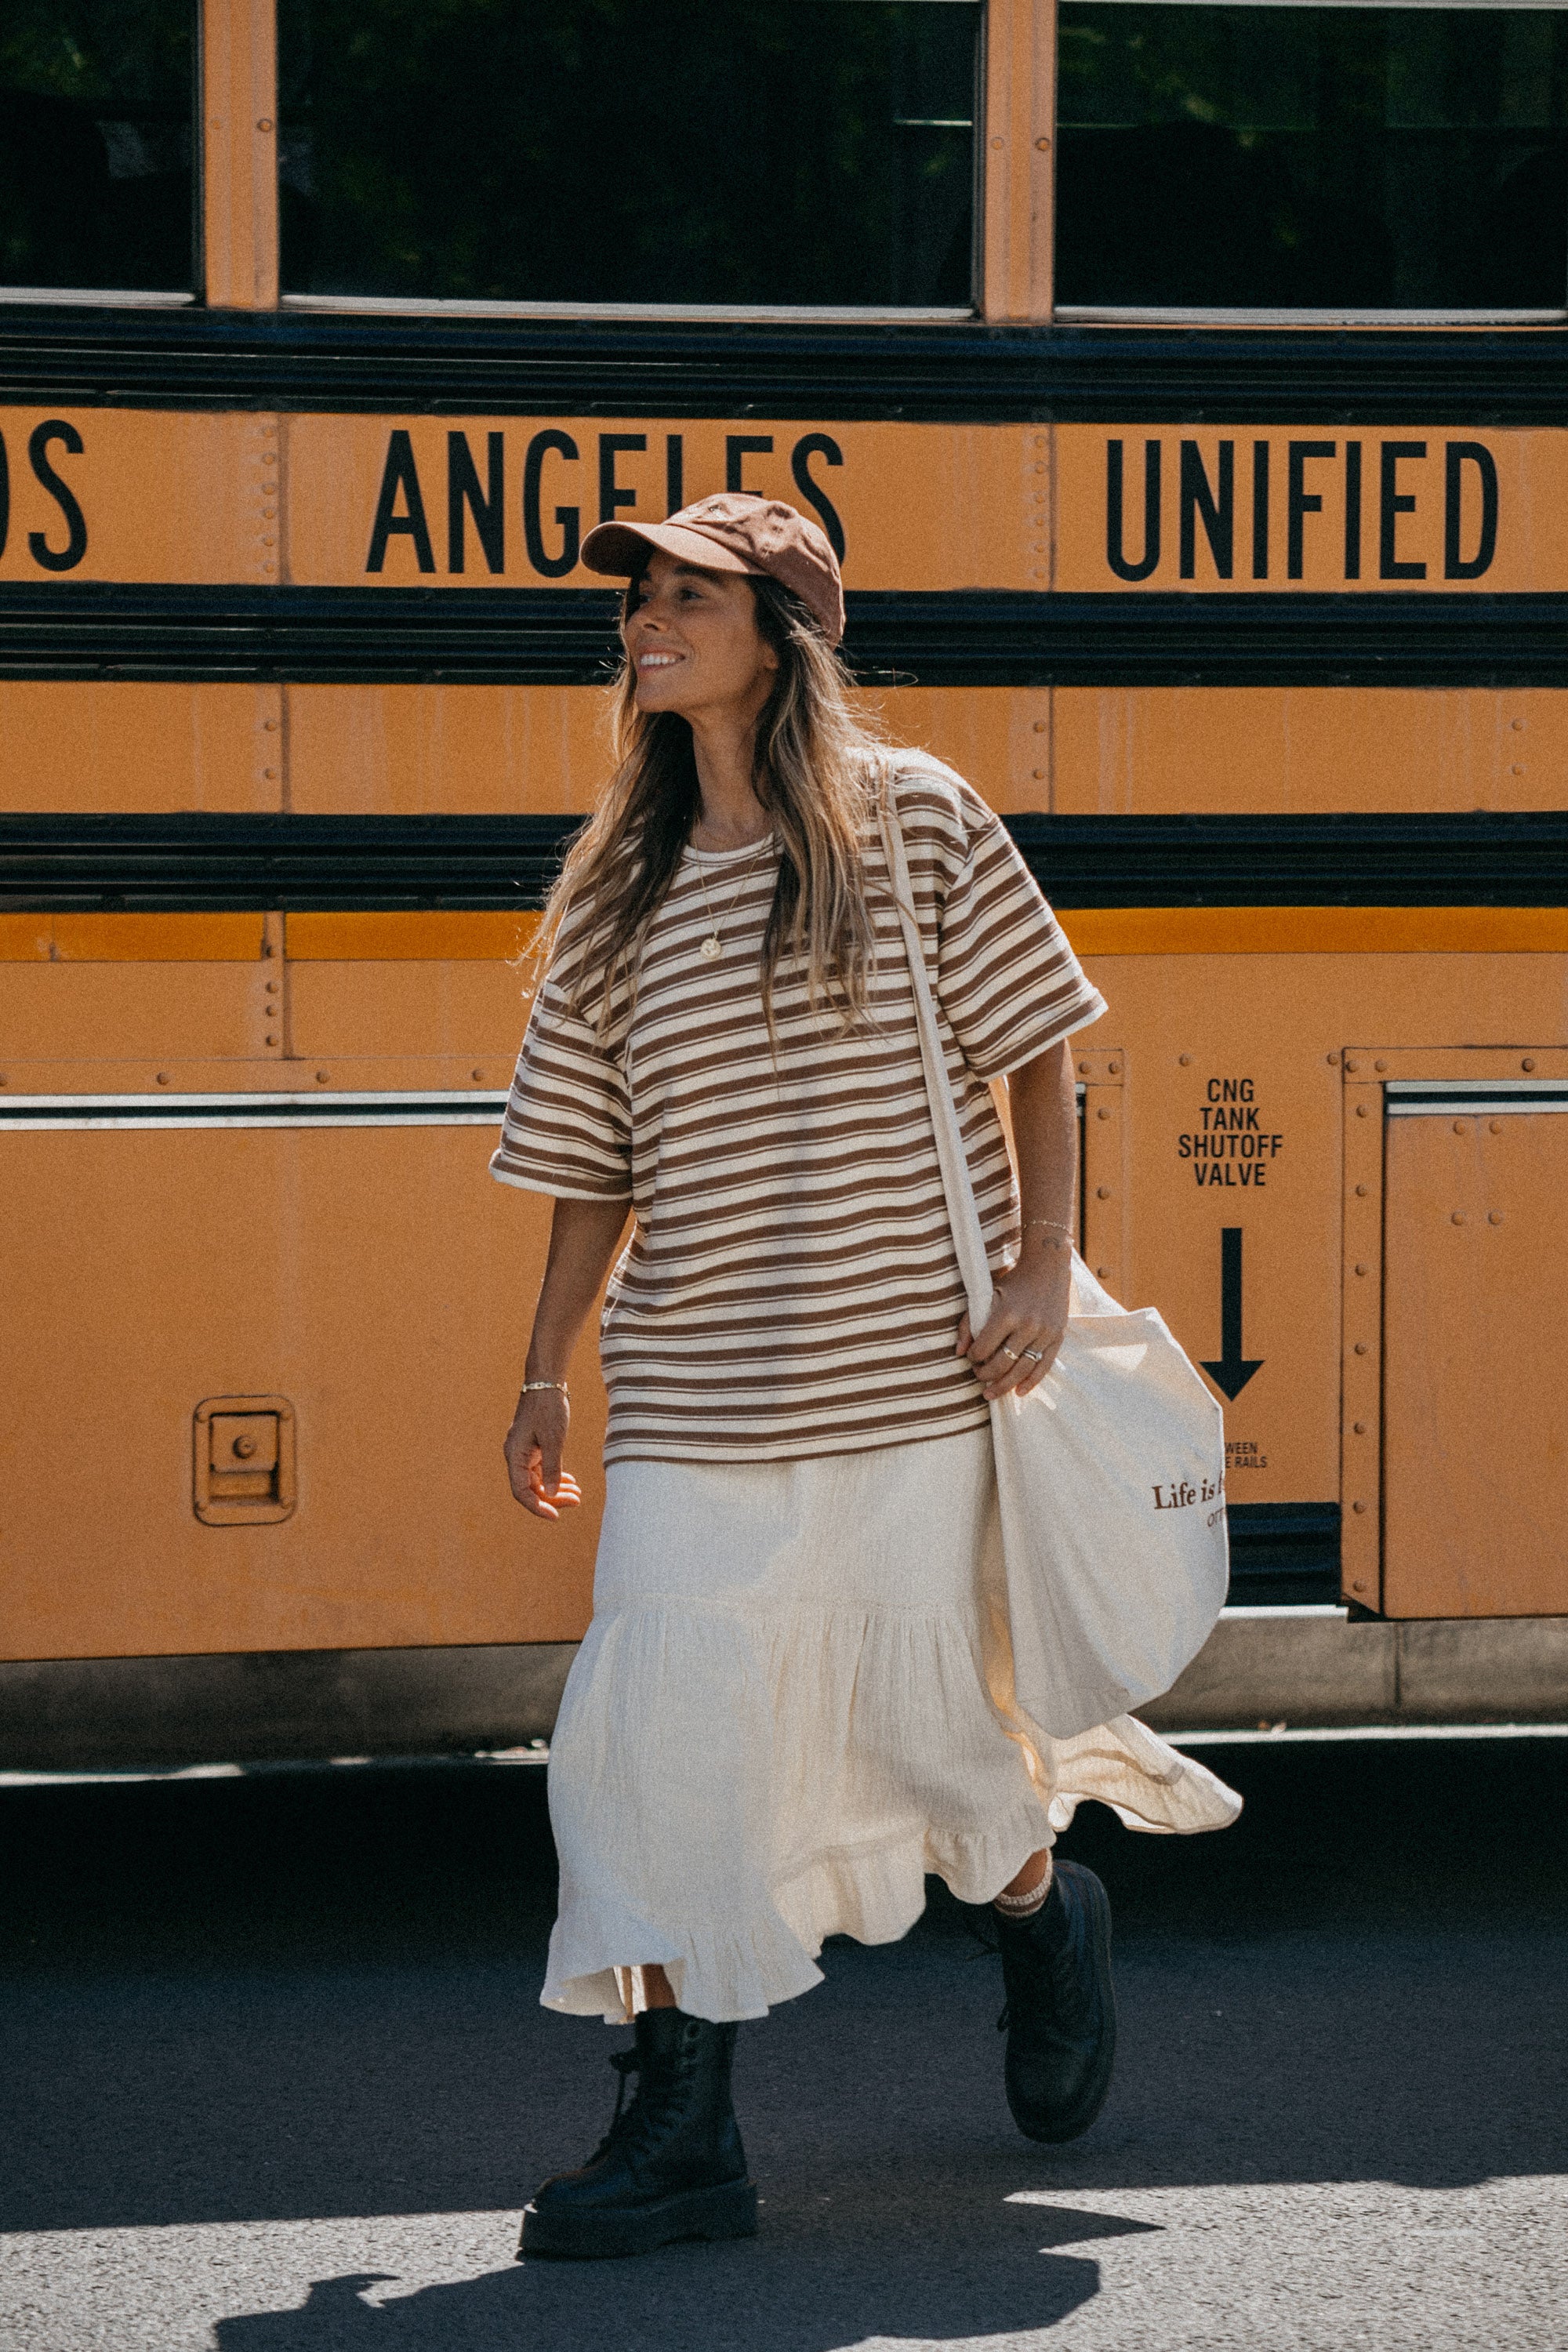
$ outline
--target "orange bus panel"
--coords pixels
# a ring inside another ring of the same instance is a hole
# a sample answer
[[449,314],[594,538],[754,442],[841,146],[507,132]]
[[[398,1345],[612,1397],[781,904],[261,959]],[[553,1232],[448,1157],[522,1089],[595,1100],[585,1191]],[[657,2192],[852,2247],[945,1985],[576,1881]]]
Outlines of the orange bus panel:
[[1568,1392],[1562,1369],[1563,1319],[1568,1318],[1568,1254],[1561,1244],[1561,1205],[1568,1186],[1568,1107],[1562,1111],[1447,1112],[1389,1118],[1386,1139],[1383,1611],[1394,1617],[1533,1615],[1568,1612]]

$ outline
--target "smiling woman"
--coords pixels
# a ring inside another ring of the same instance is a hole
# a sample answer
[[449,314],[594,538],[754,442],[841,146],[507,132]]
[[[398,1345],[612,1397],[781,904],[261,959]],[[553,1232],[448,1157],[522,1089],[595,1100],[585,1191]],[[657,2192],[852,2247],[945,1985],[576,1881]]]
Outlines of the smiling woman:
[[[678,2238],[749,2235],[757,2207],[729,2095],[736,2024],[811,1988],[825,1938],[897,1939],[921,1913],[927,1871],[995,1912],[1008,1990],[1007,2096],[1023,2132],[1053,2142],[1085,2131],[1107,2095],[1114,2047],[1107,1898],[1093,1874],[1050,1859],[1055,1830],[1092,1793],[1145,1829],[1216,1828],[1237,1810],[1229,1791],[1124,1716],[1076,1739],[1053,1740],[1015,1703],[990,1413],[1046,1377],[1068,1325],[1077,1144],[1068,1036],[1104,1009],[996,817],[953,772],[879,742],[858,718],[836,652],[845,625],[837,562],[822,530],[782,502],[725,493],[654,524],[607,523],[583,543],[587,567],[626,579],[614,772],[546,911],[542,972],[491,1171],[554,1200],[550,1255],[506,1455],[517,1502],[547,1524],[576,1504],[564,1367],[608,1273],[600,1344],[610,1403],[594,1618],[566,1687],[549,1767],[562,1894],[542,2000],[562,2011],[636,2019],[638,2093],[588,2166],[547,2182],[523,2217],[525,2254],[633,2254]],[[948,1209],[893,872],[923,952],[994,1294],[972,1328]],[[1009,1076],[1017,1182],[991,1090]]]

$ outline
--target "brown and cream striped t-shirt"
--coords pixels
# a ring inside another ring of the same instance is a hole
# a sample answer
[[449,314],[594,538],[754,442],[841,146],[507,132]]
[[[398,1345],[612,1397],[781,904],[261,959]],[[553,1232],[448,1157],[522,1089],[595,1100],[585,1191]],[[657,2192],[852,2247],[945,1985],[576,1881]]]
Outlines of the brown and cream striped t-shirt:
[[[910,977],[879,838],[865,853],[878,947],[868,1026],[847,1036],[808,1009],[803,974],[785,961],[774,989],[777,1057],[767,1035],[757,970],[777,869],[772,849],[687,855],[645,939],[634,1002],[616,1001],[604,1034],[595,1034],[595,997],[572,1009],[575,931],[569,913],[529,1021],[491,1171],[501,1181],[555,1196],[626,1201],[637,1223],[605,1295],[601,1352],[611,1402],[605,1459],[765,1460],[860,1450],[958,1433],[984,1424],[988,1412],[973,1370],[952,1353],[963,1302],[925,1091]],[[998,1269],[1017,1238],[1016,1190],[989,1083],[1095,1019],[1104,1009],[1004,827],[974,792],[949,771],[923,761],[900,770],[897,790],[918,914],[983,1224]],[[712,908],[723,952],[704,960]]]

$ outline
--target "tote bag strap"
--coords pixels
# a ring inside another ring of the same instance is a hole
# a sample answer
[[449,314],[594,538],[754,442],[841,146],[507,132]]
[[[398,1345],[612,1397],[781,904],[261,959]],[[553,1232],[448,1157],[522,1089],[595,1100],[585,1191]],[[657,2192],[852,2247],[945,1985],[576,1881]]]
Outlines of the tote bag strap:
[[915,912],[907,854],[899,814],[894,775],[885,772],[878,803],[878,819],[901,929],[911,982],[921,1053],[938,1156],[958,1264],[967,1299],[972,1329],[978,1330],[990,1311],[993,1287],[986,1250],[970,1175],[965,1148],[941,1041],[936,1007],[927,971],[924,947]]

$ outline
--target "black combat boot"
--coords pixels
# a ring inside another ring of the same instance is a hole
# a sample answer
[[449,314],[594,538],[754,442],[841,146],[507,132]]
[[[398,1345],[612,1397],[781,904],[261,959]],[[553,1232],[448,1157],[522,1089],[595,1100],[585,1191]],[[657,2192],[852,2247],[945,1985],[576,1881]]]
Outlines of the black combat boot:
[[[622,2077],[610,2131],[585,2167],[548,2179],[524,2211],[519,2257],[599,2258],[635,2255],[679,2240],[738,2238],[756,2234],[756,2198],[731,2102],[731,2068],[737,2027],[709,2022],[671,2007],[643,2011],[635,2020],[636,2047],[611,2058]],[[627,2074],[638,2073],[638,2088],[623,2111]]]
[[1081,2135],[1096,2118],[1110,2088],[1115,2051],[1116,2018],[1110,1968],[1110,1915],[1106,1889],[1093,1872],[1070,1862],[1058,1862],[1047,1900],[1037,1912],[1021,1920],[995,1914],[1006,1997],[999,2026],[1006,2029],[1005,2086],[1010,2110],[1021,2132],[1037,2142],[1064,2142]]

